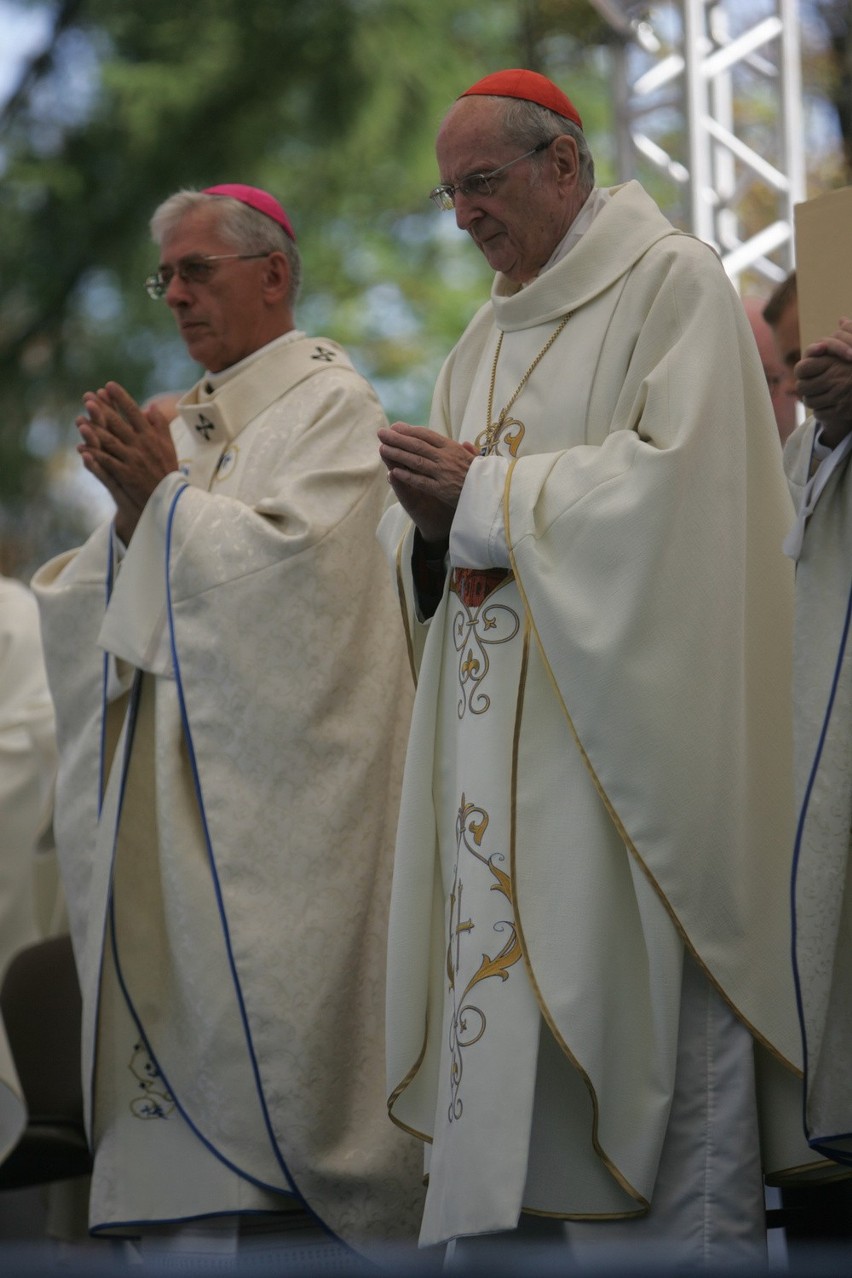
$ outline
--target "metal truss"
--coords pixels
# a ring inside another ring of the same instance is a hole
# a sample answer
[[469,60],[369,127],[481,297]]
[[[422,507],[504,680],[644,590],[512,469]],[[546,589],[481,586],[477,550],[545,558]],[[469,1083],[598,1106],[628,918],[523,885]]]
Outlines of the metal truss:
[[802,111],[798,0],[671,0],[642,5],[625,0],[590,0],[613,30],[616,137],[615,167],[620,181],[636,176],[648,187],[674,222],[715,246],[736,285],[750,274],[773,285],[785,277],[794,262],[793,205],[806,198]]

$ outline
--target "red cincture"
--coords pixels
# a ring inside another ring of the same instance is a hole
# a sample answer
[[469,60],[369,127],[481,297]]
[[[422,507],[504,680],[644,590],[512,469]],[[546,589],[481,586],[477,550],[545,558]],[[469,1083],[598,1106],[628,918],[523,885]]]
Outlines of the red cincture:
[[510,575],[509,570],[500,568],[480,570],[461,568],[454,568],[451,576],[450,589],[459,596],[462,603],[470,610],[478,609],[489,595],[495,591]]

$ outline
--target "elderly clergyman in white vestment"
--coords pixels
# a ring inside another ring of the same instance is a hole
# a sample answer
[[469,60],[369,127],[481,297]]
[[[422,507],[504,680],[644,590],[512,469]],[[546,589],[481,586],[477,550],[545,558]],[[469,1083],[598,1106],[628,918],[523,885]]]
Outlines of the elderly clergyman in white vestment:
[[156,407],[144,413],[115,382],[85,397],[79,424],[83,462],[114,498],[117,513],[85,545],[48,563],[35,577],[61,745],[56,827],[84,999],[84,1082],[95,1157],[89,1224],[94,1231],[129,1234],[182,1227],[184,1233],[244,1234],[252,1224],[306,1238],[316,1229],[356,1247],[415,1234],[422,1194],[418,1145],[388,1123],[383,1088],[383,1001],[388,884],[411,685],[403,631],[375,531],[388,491],[374,441],[385,419],[373,391],[333,340],[310,338],[293,326],[300,263],[289,219],[277,200],[255,188],[232,184],[171,196],[151,219],[161,264],[146,286],[171,307],[189,353],[207,372],[182,400],[171,428]]
[[[403,790],[390,921],[387,1028],[391,1117],[428,1143],[428,1188],[421,1242],[434,1243],[513,1231],[584,1245],[654,1243],[680,1264],[759,1259],[765,1246],[761,1151],[769,1171],[815,1163],[801,1133],[798,1035],[789,951],[788,887],[792,821],[789,696],[792,571],[780,548],[792,514],[765,380],[743,309],[712,249],[673,228],[638,184],[598,190],[578,111],[545,77],[518,69],[487,76],[453,104],[438,133],[436,203],[454,213],[496,272],[492,293],[447,360],[436,387],[429,429],[401,423],[380,430],[380,449],[395,497],[379,532],[396,573],[418,684]],[[760,1133],[755,1101],[756,1063],[769,1118]]]
[[852,321],[844,320],[833,335],[808,347],[796,368],[796,390],[813,414],[791,435],[783,457],[799,515],[786,547],[797,563],[794,659],[794,720],[797,818],[793,885],[794,955],[804,1047],[806,1093],[805,1126],[812,1148],[852,1166],[852,859],[849,848],[852,823],[852,506]]

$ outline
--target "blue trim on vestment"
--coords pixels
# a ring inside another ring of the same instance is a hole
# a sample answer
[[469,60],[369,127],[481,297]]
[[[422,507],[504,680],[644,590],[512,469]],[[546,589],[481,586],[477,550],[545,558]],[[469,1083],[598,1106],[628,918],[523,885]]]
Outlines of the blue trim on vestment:
[[[291,1189],[291,1193],[253,1177],[224,1156],[198,1128],[186,1112],[150,1044],[124,981],[118,957],[114,921],[112,892],[110,898],[112,949],[117,977],[128,1008],[146,1048],[183,1119],[208,1151],[238,1176],[264,1190],[298,1200],[317,1225],[350,1251],[349,1244],[335,1233],[317,1214],[301,1193],[279,1147],[270,1119],[236,966],[204,802],[199,769],[186,704],[176,640],[169,569],[171,554],[173,525],[178,502],[189,486],[185,483],[174,496],[167,518],[164,571],[165,577],[170,648],[181,719],[216,900],[220,915],[223,936],[263,1119],[274,1154]],[[125,756],[121,783],[123,796],[129,758],[129,746]],[[241,1213],[234,1211],[221,1214],[236,1215]]]
[[809,1138],[808,1143],[814,1151],[842,1166],[852,1167],[852,1150],[841,1151],[834,1148],[830,1142],[841,1140],[850,1140],[852,1133],[830,1136]]
[[[231,1170],[234,1174],[261,1189],[291,1199],[296,1198],[303,1201],[297,1190],[290,1193],[249,1174],[219,1152],[187,1114],[152,1048],[123,977],[117,947],[114,911],[114,897],[111,892],[109,906],[111,948],[116,976],[129,1012],[148,1055],[153,1063],[180,1115],[190,1129],[211,1154]],[[147,1221],[140,1220],[132,1223],[141,1224],[164,1223],[163,1218]],[[237,1209],[230,1211],[226,1210],[213,1214],[226,1215],[241,1214]],[[199,1218],[190,1215],[187,1220]],[[110,1225],[101,1228],[114,1228]]]
[[826,1141],[850,1139],[852,1133],[821,1137],[809,1136],[806,1117],[808,1072],[808,1050],[797,956],[797,928],[796,889],[800,855],[808,809],[820,764],[835,700],[852,621],[852,586],[850,586],[840,643],[829,695],[817,746],[799,814],[794,845],[790,885],[791,907],[792,963],[796,999],[803,1050],[803,1127],[810,1147],[840,1163],[852,1165],[852,1152],[835,1154],[829,1151]]
[[[99,788],[97,809],[98,829],[100,825],[106,788],[106,729],[108,713],[109,651],[104,651],[102,670],[100,743],[99,749],[98,780]],[[129,751],[135,727],[136,705],[138,698],[137,688],[135,684],[130,693],[126,721],[125,748],[122,763],[121,786],[117,804],[116,821],[113,833],[110,872],[110,899],[112,894],[111,886],[117,837],[123,800],[124,784],[129,758]],[[95,1026],[92,1053],[92,1068],[88,1082],[90,1126],[87,1136],[90,1148],[94,1150],[95,1089],[98,1059],[98,1034]],[[115,573],[113,537],[114,524],[110,526],[105,577],[104,613],[106,614],[113,590]],[[102,984],[102,960],[98,967],[95,995],[95,1009],[100,1007]],[[106,917],[100,937],[99,953],[103,954]]]
[[[91,1226],[88,1232],[91,1236],[113,1238],[117,1240],[121,1237],[137,1238],[140,1230],[152,1224],[171,1226],[237,1218],[277,1217],[289,1215],[272,1208],[262,1209],[247,1209],[223,1210],[170,1217],[163,1217],[153,1221],[143,1218],[123,1220],[115,1223]],[[279,1248],[286,1250],[290,1233],[292,1233],[292,1242],[297,1243],[302,1231],[297,1227],[291,1231],[287,1229],[277,1234],[270,1234],[268,1240],[269,1248]],[[375,1272],[374,1267],[357,1253],[362,1260],[366,1271]],[[331,1233],[332,1239],[348,1250],[347,1244]],[[258,1234],[251,1237],[259,1241],[265,1236]],[[129,1231],[121,1236],[118,1231]],[[238,1257],[234,1257],[234,1264],[238,1263]]]

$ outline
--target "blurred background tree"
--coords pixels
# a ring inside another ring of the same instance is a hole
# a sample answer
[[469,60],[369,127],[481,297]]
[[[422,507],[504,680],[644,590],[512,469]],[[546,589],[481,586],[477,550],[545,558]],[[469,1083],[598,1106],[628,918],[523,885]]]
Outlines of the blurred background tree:
[[[433,146],[436,125],[462,86],[500,66],[523,65],[543,71],[565,86],[580,105],[603,184],[614,180],[612,107],[606,51],[612,33],[588,0],[217,0],[149,0],[132,6],[127,0],[1,0],[0,22],[16,9],[39,13],[47,29],[42,48],[25,64],[0,116],[0,566],[25,576],[49,555],[78,542],[104,510],[97,486],[86,483],[74,450],[81,392],[117,378],[138,398],[188,386],[197,378],[166,307],[148,300],[141,282],[157,262],[146,224],[157,202],[180,187],[244,180],[277,193],[293,218],[306,265],[299,326],[343,341],[378,390],[391,419],[423,420],[439,363],[487,292],[491,273],[448,214],[441,218],[424,197],[436,179]],[[825,38],[808,56],[821,91],[842,110],[849,97],[848,3],[813,2]]]

